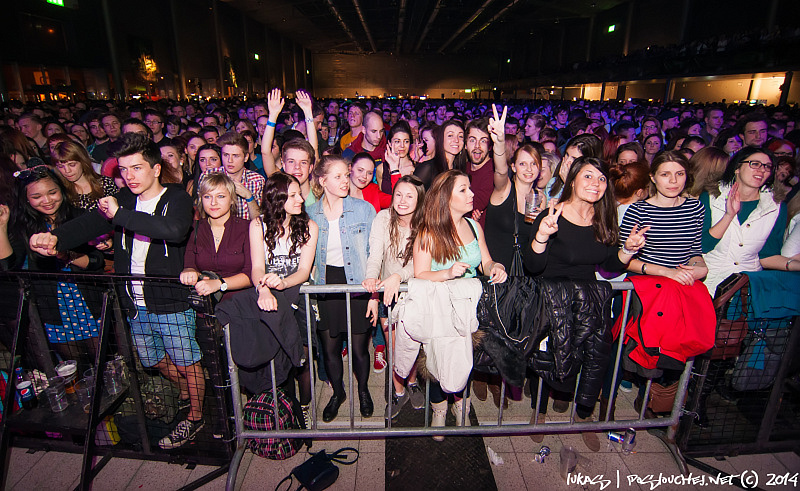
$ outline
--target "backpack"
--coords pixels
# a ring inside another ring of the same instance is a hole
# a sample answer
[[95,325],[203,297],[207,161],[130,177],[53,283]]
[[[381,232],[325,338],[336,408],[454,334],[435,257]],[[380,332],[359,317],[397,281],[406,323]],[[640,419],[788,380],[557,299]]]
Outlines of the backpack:
[[[301,410],[299,402],[292,396],[279,387],[277,391],[277,403],[278,427],[275,426],[275,415],[276,405],[273,398],[273,392],[268,390],[251,398],[245,405],[243,409],[243,421],[245,429],[259,431],[284,430],[305,428],[304,420],[301,416]],[[249,439],[246,446],[256,455],[274,460],[283,460],[291,457],[297,453],[304,444],[310,446],[310,440],[298,438],[293,439],[281,438],[265,438],[261,439]]]

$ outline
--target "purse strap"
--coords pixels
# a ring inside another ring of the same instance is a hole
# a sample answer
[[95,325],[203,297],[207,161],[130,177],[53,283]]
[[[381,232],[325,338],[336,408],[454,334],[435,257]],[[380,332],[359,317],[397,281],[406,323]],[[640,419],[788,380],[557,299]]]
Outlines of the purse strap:
[[513,210],[514,232],[513,236],[514,240],[514,249],[518,250],[522,249],[519,243],[519,237],[518,212],[518,205],[516,191],[512,178],[511,183],[511,192],[513,195]]
[[[329,455],[329,461],[345,465],[351,465],[355,463],[358,459],[360,454],[358,450],[354,448],[350,447],[345,447],[337,450]],[[346,459],[347,457],[346,452],[354,452],[355,454],[352,460],[348,461]]]

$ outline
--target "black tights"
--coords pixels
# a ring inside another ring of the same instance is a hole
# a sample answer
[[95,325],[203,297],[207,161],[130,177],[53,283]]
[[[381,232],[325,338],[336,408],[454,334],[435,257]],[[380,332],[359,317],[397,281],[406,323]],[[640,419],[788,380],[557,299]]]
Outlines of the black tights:
[[[347,333],[342,333],[337,336],[330,336],[330,330],[319,330],[319,334],[324,354],[325,368],[335,394],[340,397],[344,395],[343,374],[344,366],[341,353],[344,343],[347,339]],[[352,358],[355,377],[358,383],[358,391],[366,391],[370,369],[370,356],[369,352],[370,336],[369,332],[361,334],[352,334],[352,345],[348,346],[349,354]]]

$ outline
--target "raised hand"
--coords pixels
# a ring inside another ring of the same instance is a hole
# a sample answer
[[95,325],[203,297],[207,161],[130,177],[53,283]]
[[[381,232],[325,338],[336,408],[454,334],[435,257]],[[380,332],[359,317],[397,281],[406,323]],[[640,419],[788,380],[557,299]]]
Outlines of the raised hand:
[[492,139],[495,144],[500,144],[505,142],[505,122],[507,114],[507,105],[503,109],[502,116],[498,116],[498,111],[496,105],[492,103],[493,117],[489,118],[488,130]]
[[550,236],[558,231],[558,218],[560,217],[563,210],[564,203],[555,204],[555,200],[551,200],[549,204],[549,210],[548,215],[541,220],[536,236],[540,235],[549,238]]
[[267,98],[269,115],[273,115],[277,118],[284,106],[285,102],[280,89],[276,88],[269,92]]
[[726,213],[730,216],[736,216],[741,208],[741,202],[739,192],[739,183],[734,183],[729,192],[728,196],[726,200]]
[[398,170],[399,168],[400,159],[399,156],[392,147],[391,142],[387,142],[384,158],[388,165],[390,170]]
[[298,90],[295,95],[295,101],[299,107],[303,110],[306,118],[313,118],[312,109],[313,103],[313,99],[308,92]]
[[645,235],[649,228],[651,227],[647,226],[640,229],[637,223],[633,228],[624,245],[624,248],[630,251],[638,252],[642,248],[643,248],[646,242]]

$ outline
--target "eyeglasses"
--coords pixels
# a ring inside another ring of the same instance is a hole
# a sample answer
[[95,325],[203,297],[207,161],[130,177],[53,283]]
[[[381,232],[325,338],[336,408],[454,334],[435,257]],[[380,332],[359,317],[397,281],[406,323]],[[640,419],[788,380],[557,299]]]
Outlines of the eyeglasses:
[[22,180],[25,181],[29,180],[33,178],[39,178],[48,176],[47,169],[49,168],[45,165],[39,165],[15,172],[14,171],[13,176]]
[[790,152],[774,152],[774,156],[779,157],[792,157],[794,153]]
[[743,161],[741,165],[747,164],[752,169],[757,170],[762,168],[766,171],[772,172],[774,167],[771,162],[764,163],[756,160],[752,160],[750,161]]

